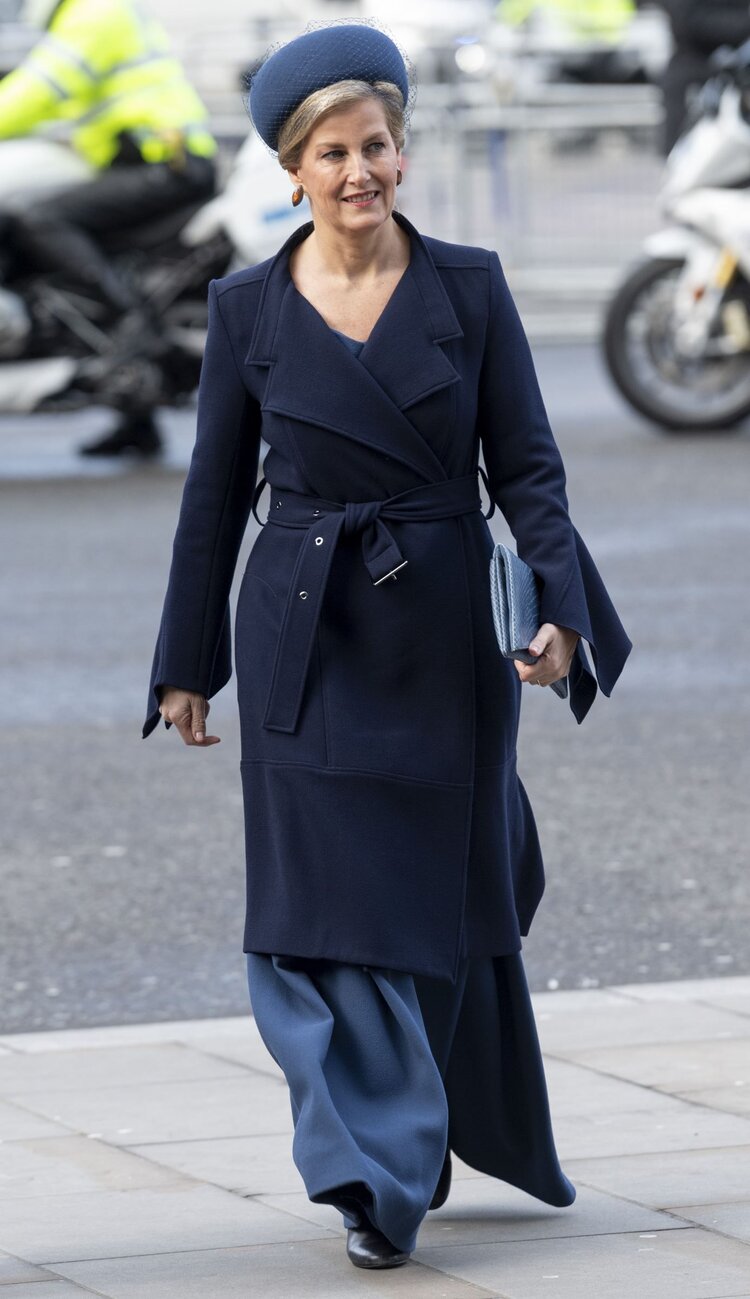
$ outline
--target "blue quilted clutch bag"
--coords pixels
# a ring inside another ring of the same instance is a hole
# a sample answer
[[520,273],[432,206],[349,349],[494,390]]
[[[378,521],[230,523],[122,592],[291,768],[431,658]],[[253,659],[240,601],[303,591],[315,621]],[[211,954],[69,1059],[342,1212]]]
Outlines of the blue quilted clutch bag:
[[[537,662],[537,657],[529,652],[528,647],[539,628],[539,602],[536,576],[527,564],[501,543],[496,543],[490,565],[490,588],[494,625],[499,647],[503,656],[530,664]],[[550,688],[562,699],[568,696],[567,677],[551,684]]]

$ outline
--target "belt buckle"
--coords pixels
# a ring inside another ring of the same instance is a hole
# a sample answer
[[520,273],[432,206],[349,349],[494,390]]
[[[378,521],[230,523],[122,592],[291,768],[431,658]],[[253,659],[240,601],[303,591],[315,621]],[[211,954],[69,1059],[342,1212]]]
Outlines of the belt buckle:
[[393,578],[394,581],[398,579],[394,575],[401,569],[407,565],[408,561],[404,560],[388,573],[373,583],[373,585],[378,585],[389,578]]

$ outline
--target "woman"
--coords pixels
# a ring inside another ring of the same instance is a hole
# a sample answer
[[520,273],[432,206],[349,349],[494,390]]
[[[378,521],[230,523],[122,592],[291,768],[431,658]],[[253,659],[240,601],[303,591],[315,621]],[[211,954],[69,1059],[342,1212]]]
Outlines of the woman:
[[[424,1214],[449,1194],[452,1149],[469,1163],[554,1205],[570,1205],[576,1192],[559,1167],[521,949],[545,883],[532,812],[514,767],[521,683],[547,685],[567,675],[573,712],[580,722],[597,691],[580,638],[592,646],[599,684],[608,695],[631,648],[594,565],[568,516],[563,469],[546,417],[526,340],[495,253],[423,237],[394,207],[411,89],[403,56],[382,30],[356,22],[309,31],[272,53],[252,79],[249,107],[257,130],[310,203],[313,215],[270,260],[212,283],[196,445],[184,493],[154,666],[146,734],[163,718],[189,743],[208,748],[220,738],[206,733],[207,701],[231,676],[228,595],[255,485],[261,433],[270,447],[263,466],[271,489],[267,523],[254,543],[240,591],[235,634],[247,851],[247,911],[244,943],[251,999],[259,1030],[289,1082],[295,1130],[293,1153],[310,1199],[338,1206],[347,1227],[347,1253],[357,1267],[391,1267],[407,1261]],[[542,615],[532,667],[508,662],[498,652],[490,608],[488,568],[493,541],[481,509],[477,472],[481,445],[490,493],[513,528],[519,552],[539,576]]]

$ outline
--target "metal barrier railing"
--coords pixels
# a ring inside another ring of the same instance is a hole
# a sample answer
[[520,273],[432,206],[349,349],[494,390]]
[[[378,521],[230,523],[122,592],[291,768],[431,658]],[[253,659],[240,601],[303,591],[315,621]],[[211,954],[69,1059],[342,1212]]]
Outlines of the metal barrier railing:
[[565,280],[576,266],[591,278],[616,270],[636,252],[641,241],[658,219],[657,199],[662,163],[657,147],[662,105],[651,86],[587,88],[549,87],[536,103],[422,108],[415,114],[410,145],[409,207],[437,236],[497,248],[507,266],[515,271],[560,270]]

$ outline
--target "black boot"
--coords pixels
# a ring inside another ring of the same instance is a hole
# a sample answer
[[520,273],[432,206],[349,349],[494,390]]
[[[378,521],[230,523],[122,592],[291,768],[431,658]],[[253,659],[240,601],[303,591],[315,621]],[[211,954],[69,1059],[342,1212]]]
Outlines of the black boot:
[[452,1175],[452,1166],[450,1150],[449,1148],[446,1153],[440,1176],[432,1199],[429,1206],[430,1211],[436,1209],[442,1206],[447,1200],[451,1185]]
[[347,1254],[353,1265],[360,1268],[375,1269],[392,1268],[406,1263],[410,1257],[409,1253],[399,1250],[380,1232],[368,1225],[357,1228],[348,1228],[347,1233]]
[[125,415],[113,431],[103,437],[82,445],[78,449],[80,455],[87,456],[120,456],[124,454],[134,454],[146,458],[157,457],[163,449],[163,442],[152,414],[139,415]]

